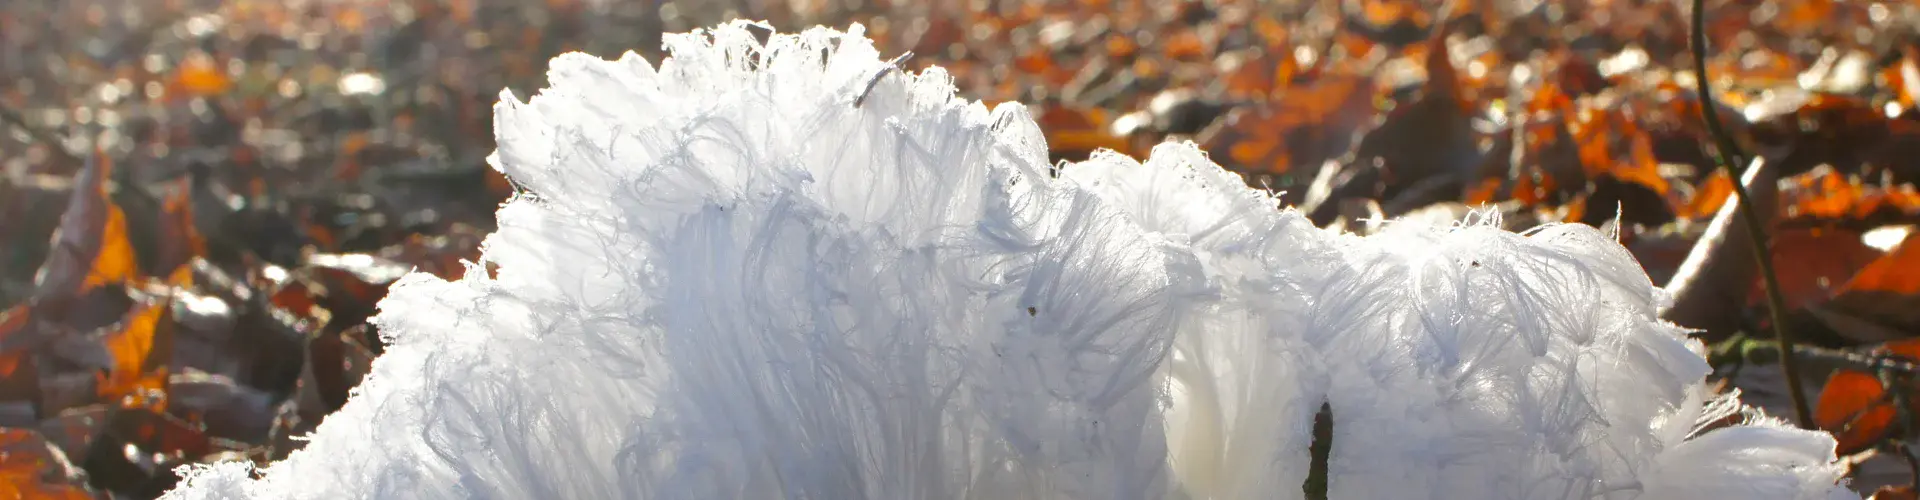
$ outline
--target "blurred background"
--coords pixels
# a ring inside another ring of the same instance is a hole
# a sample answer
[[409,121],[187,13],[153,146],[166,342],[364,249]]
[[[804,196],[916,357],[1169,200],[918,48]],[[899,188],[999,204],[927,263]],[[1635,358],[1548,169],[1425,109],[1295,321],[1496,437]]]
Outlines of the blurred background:
[[[1329,227],[1371,232],[1385,216],[1449,223],[1475,212],[1515,231],[1557,221],[1612,229],[1677,301],[1668,318],[1702,330],[1720,374],[1779,415],[1790,415],[1764,352],[1772,332],[1742,231],[1709,232],[1733,186],[1701,121],[1683,2],[1635,0],[956,0],[936,3],[899,0],[7,0],[0,12],[0,315],[0,491],[55,498],[152,498],[172,484],[171,466],[228,457],[267,463],[299,447],[295,439],[343,402],[382,343],[365,321],[388,283],[413,268],[457,279],[513,186],[483,161],[493,149],[490,107],[505,88],[524,98],[542,87],[547,59],[571,50],[612,58],[630,49],[658,62],[661,37],[744,16],[784,31],[861,23],[886,54],[913,52],[908,68],[947,67],[964,97],[1032,106],[1057,160],[1081,160],[1101,147],[1140,156],[1162,140],[1195,140],[1217,161]],[[1828,355],[1920,354],[1920,255],[1910,226],[1920,218],[1920,107],[1920,1],[1708,0],[1708,74],[1735,141],[1768,165],[1752,186],[1798,333]],[[1841,365],[1808,374],[1813,387],[1833,378],[1849,389],[1822,394],[1819,423],[1841,436],[1842,452],[1870,454],[1906,439],[1903,383]],[[1904,472],[1875,482],[1909,483]]]

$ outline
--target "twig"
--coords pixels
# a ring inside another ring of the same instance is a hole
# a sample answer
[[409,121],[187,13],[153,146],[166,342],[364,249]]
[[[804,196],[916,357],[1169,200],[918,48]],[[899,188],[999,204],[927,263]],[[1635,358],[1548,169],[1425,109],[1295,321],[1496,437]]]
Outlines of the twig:
[[1888,373],[1910,378],[1920,376],[1920,364],[1902,357],[1825,348],[1816,346],[1798,345],[1793,348],[1794,357],[1800,360],[1830,366],[1836,369],[1873,373]]
[[19,128],[23,130],[33,141],[41,143],[50,149],[53,154],[61,159],[76,164],[82,163],[86,161],[67,150],[62,139],[51,132],[30,123],[16,110],[0,102],[0,120]]
[[893,59],[887,62],[885,66],[869,80],[862,92],[857,96],[853,104],[854,108],[859,108],[870,93],[876,88],[878,83],[886,76],[892,72],[900,69],[900,65],[913,56],[913,52],[905,52]]
[[[1698,97],[1702,118],[1718,149],[1718,154],[1713,155],[1720,165],[1737,178],[1740,173],[1735,170],[1745,155],[1720,122],[1711,88],[1712,84],[1707,65],[1705,28],[1706,0],[1693,0],[1691,18],[1691,46],[1696,79],[1695,89]],[[1786,320],[1785,303],[1771,257],[1767,249],[1767,233],[1760,223],[1745,187],[1736,181],[1733,186],[1740,210],[1751,215],[1743,219],[1752,238],[1749,245],[1759,266],[1776,337],[1786,351],[1794,352],[1794,338]],[[1794,405],[1798,423],[1803,429],[1813,425],[1812,413],[1799,377],[1799,368],[1794,356],[1781,356],[1781,364],[1789,395]]]

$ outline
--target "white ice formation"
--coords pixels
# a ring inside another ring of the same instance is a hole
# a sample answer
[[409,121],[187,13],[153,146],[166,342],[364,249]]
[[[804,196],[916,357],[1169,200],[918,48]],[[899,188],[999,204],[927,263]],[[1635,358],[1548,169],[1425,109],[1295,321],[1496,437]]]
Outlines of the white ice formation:
[[[452,283],[418,273],[396,285],[375,320],[391,345],[344,409],[325,420],[304,450],[259,472],[235,463],[193,468],[171,498],[374,499],[1303,499],[1315,414],[1325,402],[1333,415],[1328,499],[1848,499],[1830,437],[1785,426],[1707,390],[1701,347],[1655,315],[1665,300],[1625,250],[1588,226],[1551,226],[1522,236],[1479,224],[1437,228],[1407,224],[1367,238],[1320,230],[1186,144],[1159,146],[1144,164],[1111,152],[1060,169],[1048,164],[1043,134],[1022,106],[962,101],[944,71],[891,72],[857,25],[847,34],[823,28],[756,39],[754,25],[736,23],[668,38],[671,55],[657,66],[631,54],[615,62],[573,53],[553,60],[550,87],[524,104],[506,94],[495,110],[500,149],[491,162],[529,191],[504,205],[484,253],[499,275],[474,270]],[[1702,425],[1732,418],[1737,424],[1701,433]]]

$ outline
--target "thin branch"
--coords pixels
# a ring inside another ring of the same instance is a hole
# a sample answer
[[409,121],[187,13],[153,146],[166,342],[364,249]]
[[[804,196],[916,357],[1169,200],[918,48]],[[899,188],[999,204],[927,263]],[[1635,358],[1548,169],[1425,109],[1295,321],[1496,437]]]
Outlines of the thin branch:
[[66,149],[63,140],[52,132],[29,123],[18,111],[8,106],[4,103],[0,103],[0,121],[22,129],[34,142],[38,142],[50,149],[52,154],[61,159],[76,164],[84,163],[86,161]]
[[[1702,118],[1718,149],[1718,154],[1713,155],[1721,166],[1737,177],[1741,173],[1735,170],[1745,155],[1721,123],[1711,88],[1712,82],[1707,65],[1705,27],[1706,7],[1705,0],[1693,0],[1691,18],[1691,45],[1696,81],[1695,89],[1698,97]],[[1774,331],[1783,348],[1790,352],[1795,352],[1794,339],[1786,319],[1785,302],[1767,245],[1768,237],[1757,216],[1744,217],[1748,230],[1753,236],[1749,246],[1758,264],[1769,306]],[[1782,356],[1780,360],[1789,395],[1793,403],[1798,423],[1803,429],[1813,425],[1812,412],[1799,376],[1800,372],[1795,356]],[[1733,186],[1741,210],[1749,214],[1757,214],[1751,202],[1746,187],[1736,181]]]

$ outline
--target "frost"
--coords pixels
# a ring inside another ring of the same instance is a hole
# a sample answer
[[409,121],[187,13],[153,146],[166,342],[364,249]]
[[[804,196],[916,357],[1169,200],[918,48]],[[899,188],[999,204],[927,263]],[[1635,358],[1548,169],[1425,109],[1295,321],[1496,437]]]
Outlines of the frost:
[[[1408,224],[1365,239],[1321,230],[1211,162],[1190,144],[1160,146],[1144,164],[1113,153],[1057,170],[1046,163],[1044,138],[1023,107],[960,101],[942,70],[891,74],[858,27],[756,39],[744,22],[669,39],[671,55],[656,68],[633,54],[612,62],[570,53],[552,61],[551,87],[524,104],[507,94],[495,111],[500,150],[490,161],[528,191],[503,206],[483,259],[500,267],[496,278],[476,266],[454,283],[415,273],[397,282],[375,320],[391,345],[345,407],[318,427],[308,447],[259,472],[235,463],[184,469],[185,482],[170,498],[432,498],[1201,499],[1303,498],[1314,413],[1326,402],[1333,410],[1330,498],[1846,498],[1830,437],[1789,428],[1706,390],[1701,347],[1655,316],[1665,299],[1622,248],[1587,226],[1553,226],[1522,236],[1479,224],[1439,228]],[[1744,423],[1700,433],[1701,426],[1731,418]]]

